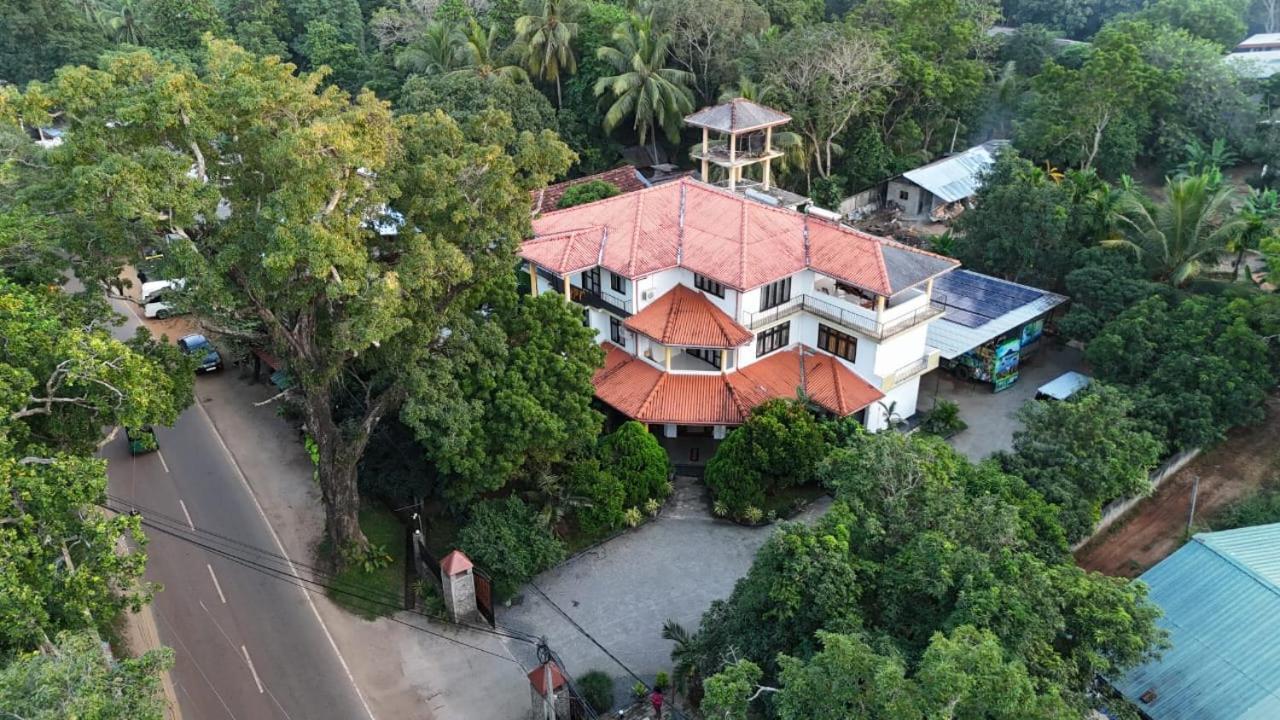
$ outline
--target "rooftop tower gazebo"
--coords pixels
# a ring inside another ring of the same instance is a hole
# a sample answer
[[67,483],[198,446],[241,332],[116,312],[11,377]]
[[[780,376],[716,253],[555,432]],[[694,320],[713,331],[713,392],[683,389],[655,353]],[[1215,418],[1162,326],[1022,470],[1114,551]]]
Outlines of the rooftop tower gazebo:
[[[787,123],[792,119],[786,114],[742,98],[738,98],[726,103],[702,109],[686,117],[685,124],[702,128],[702,145],[694,150],[693,156],[701,161],[701,180],[709,183],[709,166],[713,164],[726,170],[728,189],[735,191],[742,178],[742,168],[763,163],[762,188],[768,190],[771,184],[771,162],[784,154],[773,148],[772,139],[773,128]],[[710,137],[712,131],[728,138],[713,144]]]

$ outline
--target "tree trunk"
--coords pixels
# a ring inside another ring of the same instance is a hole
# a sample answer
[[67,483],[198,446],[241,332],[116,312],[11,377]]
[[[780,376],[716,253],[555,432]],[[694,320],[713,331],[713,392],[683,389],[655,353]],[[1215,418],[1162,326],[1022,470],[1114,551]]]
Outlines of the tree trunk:
[[558,110],[563,108],[562,102],[561,85],[560,78],[557,72],[556,79],[557,101],[557,108]]
[[[326,534],[333,551],[334,562],[340,567],[346,563],[346,553],[356,555],[367,550],[369,544],[359,524],[360,499],[358,491],[356,467],[360,455],[344,451],[344,442],[331,443],[340,447],[321,450],[317,473],[326,514]],[[316,442],[319,447],[321,442],[316,435]]]

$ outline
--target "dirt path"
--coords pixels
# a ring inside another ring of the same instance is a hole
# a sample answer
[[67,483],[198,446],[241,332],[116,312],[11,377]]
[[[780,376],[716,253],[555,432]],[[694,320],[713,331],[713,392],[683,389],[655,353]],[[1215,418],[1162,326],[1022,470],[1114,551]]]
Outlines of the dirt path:
[[1164,484],[1159,491],[1113,525],[1109,531],[1076,552],[1077,563],[1083,568],[1116,576],[1135,577],[1177,549],[1183,542],[1189,514],[1192,488],[1195,476],[1200,476],[1196,515],[1197,526],[1201,527],[1223,506],[1270,482],[1275,482],[1280,474],[1280,396],[1272,396],[1268,402],[1268,418],[1262,424],[1232,433],[1224,444],[1202,455]]

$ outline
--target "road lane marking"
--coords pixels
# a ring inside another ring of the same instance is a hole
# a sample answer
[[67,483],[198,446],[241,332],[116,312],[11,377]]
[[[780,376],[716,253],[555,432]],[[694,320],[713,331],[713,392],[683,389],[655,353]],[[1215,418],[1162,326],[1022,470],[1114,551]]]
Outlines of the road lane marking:
[[195,529],[194,525],[190,516],[188,510],[183,501],[180,498],[178,501],[180,505],[182,511],[190,530],[194,531]]
[[170,628],[174,638],[181,647],[184,654],[191,662],[231,719],[236,720],[236,717],[224,699],[205,672],[193,653],[189,649],[173,624],[158,607],[155,607],[156,616]]
[[210,563],[206,563],[206,567],[207,567],[215,588],[220,599],[223,604],[226,604],[226,599]]
[[204,417],[222,450],[228,457],[237,476],[248,493],[255,507],[273,539],[281,556],[285,558],[292,576],[298,581],[297,585],[307,602],[354,690],[369,720],[377,720],[354,677],[349,666],[320,614],[311,594],[306,588],[292,561],[247,479],[234,455],[229,449],[209,414],[197,396],[195,405]]
[[241,649],[250,671],[260,694],[264,694],[264,689],[248,652],[245,646],[242,643]]
[[157,450],[157,454],[164,470],[168,474],[170,473],[169,468],[167,464],[161,451]]

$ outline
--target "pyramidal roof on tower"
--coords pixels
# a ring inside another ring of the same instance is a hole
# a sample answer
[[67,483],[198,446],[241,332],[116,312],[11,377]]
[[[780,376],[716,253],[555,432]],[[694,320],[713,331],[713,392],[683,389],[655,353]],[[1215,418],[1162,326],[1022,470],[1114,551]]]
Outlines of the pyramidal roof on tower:
[[784,113],[742,98],[736,98],[726,103],[702,109],[684,118],[686,124],[726,133],[739,133],[788,123],[792,119]]

